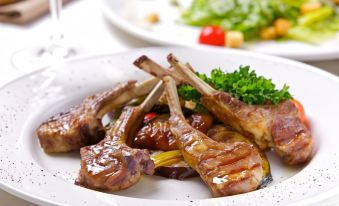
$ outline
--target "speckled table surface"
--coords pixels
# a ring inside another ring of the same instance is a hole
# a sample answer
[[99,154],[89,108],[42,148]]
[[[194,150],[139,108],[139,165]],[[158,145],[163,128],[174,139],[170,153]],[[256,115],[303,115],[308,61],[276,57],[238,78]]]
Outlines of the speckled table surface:
[[[64,25],[66,33],[66,37],[79,52],[79,55],[84,54],[90,54],[112,52],[119,52],[128,50],[134,48],[151,46],[155,46],[135,38],[117,29],[105,20],[101,13],[97,2],[89,0],[78,0],[67,6],[64,10]],[[38,21],[26,26],[19,26],[0,24],[0,86],[5,84],[25,73],[12,67],[11,60],[12,54],[21,49],[29,46],[42,40],[48,41],[48,34],[49,22],[47,17],[43,17]],[[32,206],[33,204],[9,194],[7,192],[0,190],[0,205],[13,205]],[[332,61],[314,62],[308,64],[313,65],[339,76],[339,60]],[[326,205],[334,205],[338,202],[335,198],[323,203]]]

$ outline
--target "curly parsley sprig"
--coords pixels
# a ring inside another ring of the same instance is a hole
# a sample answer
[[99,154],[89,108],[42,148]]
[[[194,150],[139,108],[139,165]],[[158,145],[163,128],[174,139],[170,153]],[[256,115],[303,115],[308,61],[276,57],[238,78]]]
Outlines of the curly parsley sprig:
[[[251,71],[249,66],[240,66],[239,70],[229,73],[223,72],[220,68],[212,70],[209,77],[205,74],[197,73],[198,77],[205,81],[213,87],[218,90],[225,91],[229,93],[234,97],[248,104],[257,105],[267,104],[268,103],[277,104],[285,100],[291,99],[292,95],[288,91],[289,87],[285,84],[281,90],[276,89],[276,85],[273,83],[271,79],[267,79],[262,76],[258,76],[254,70]],[[178,91],[180,96],[184,99],[193,101],[197,103],[196,109],[199,110],[203,108],[200,103],[200,99],[201,95],[198,91],[191,86],[186,84],[184,84],[179,87]]]

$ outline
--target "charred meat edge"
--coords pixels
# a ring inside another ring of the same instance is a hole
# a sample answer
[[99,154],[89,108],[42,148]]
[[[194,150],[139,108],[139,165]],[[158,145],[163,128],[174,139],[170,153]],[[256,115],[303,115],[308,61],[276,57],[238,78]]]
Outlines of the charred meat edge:
[[155,68],[153,61],[146,57],[142,57],[137,63],[138,67],[150,73],[159,77],[170,74],[176,79],[177,83],[182,82],[189,83],[194,87],[202,94],[201,103],[222,121],[226,124],[230,125],[246,137],[253,139],[262,150],[268,147],[274,148],[278,155],[282,157],[283,161],[288,164],[293,165],[301,164],[308,161],[312,157],[313,143],[311,132],[301,121],[296,106],[290,101],[286,101],[276,105],[248,105],[234,98],[226,92],[218,91],[213,88],[195,75],[194,71],[190,65],[179,62],[173,54],[169,54],[167,59],[171,65],[171,70],[165,70],[159,65]]
[[132,148],[129,146],[135,134],[140,127],[145,114],[151,109],[163,92],[162,82],[159,82],[157,85],[140,106],[133,107],[129,106],[125,107],[122,113],[116,122],[109,131],[107,131],[106,136],[102,141],[95,145],[83,147],[80,151],[81,157],[81,168],[77,179],[76,184],[87,188],[114,191],[125,189],[130,187],[137,183],[142,175],[143,174],[154,174],[154,164],[150,157],[149,151],[145,150]]
[[285,101],[277,105],[248,105],[234,98],[226,92],[216,90],[199,78],[184,64],[179,61],[173,54],[168,54],[168,61],[175,70],[175,72],[180,74],[184,80],[198,90],[202,94],[201,103],[222,121],[230,125],[241,133],[247,137],[252,138],[263,150],[268,146],[274,148],[275,150],[285,163],[292,165],[300,164],[309,161],[312,156],[313,144],[313,139],[310,131],[303,123],[296,107],[290,100]]
[[67,111],[53,116],[39,126],[36,130],[37,135],[39,139],[41,147],[48,153],[56,153],[67,152],[79,149],[84,146],[94,144],[100,141],[105,135],[105,130],[102,124],[101,119],[104,114],[112,110],[121,106],[132,99],[138,97],[143,96],[149,93],[159,80],[155,78],[151,78],[135,86],[135,81],[130,81],[126,83],[121,83],[114,88],[85,98],[83,102]]
[[262,180],[263,173],[261,156],[257,150],[249,144],[243,142],[226,144],[217,142],[211,139],[207,136],[194,128],[188,124],[182,112],[180,105],[175,82],[170,76],[165,76],[163,79],[168,103],[170,108],[171,115],[170,120],[171,130],[176,140],[176,142],[186,162],[197,171],[204,182],[206,183],[214,197],[233,195],[252,191],[258,188]]

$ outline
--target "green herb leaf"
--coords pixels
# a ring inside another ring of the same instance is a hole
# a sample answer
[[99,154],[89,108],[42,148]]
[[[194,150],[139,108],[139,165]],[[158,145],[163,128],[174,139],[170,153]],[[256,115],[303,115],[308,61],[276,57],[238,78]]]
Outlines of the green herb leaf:
[[[254,70],[251,71],[249,66],[240,66],[239,70],[235,71],[232,73],[225,73],[220,69],[216,69],[212,70],[209,77],[204,74],[197,73],[198,77],[206,82],[216,89],[222,91],[228,92],[234,97],[248,104],[260,105],[270,103],[277,104],[285,100],[291,99],[292,95],[288,91],[289,87],[285,84],[281,90],[276,89],[276,85],[272,81],[271,79],[267,79],[262,76],[258,76]],[[191,85],[184,84],[179,87],[178,91],[180,96],[184,99],[193,101],[197,103],[197,108],[201,109],[203,107],[200,103],[201,94],[195,89]]]

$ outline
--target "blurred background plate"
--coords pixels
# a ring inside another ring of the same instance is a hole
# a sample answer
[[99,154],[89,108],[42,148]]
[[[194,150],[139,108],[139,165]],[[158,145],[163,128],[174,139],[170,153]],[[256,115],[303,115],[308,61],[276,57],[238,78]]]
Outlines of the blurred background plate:
[[[172,5],[170,0],[101,0],[102,10],[104,14],[109,21],[123,30],[140,38],[150,42],[165,45],[181,45],[193,47],[211,47],[198,44],[198,39],[201,29],[179,24],[178,23],[180,16],[180,10]],[[339,34],[336,38],[325,42],[319,45],[312,45],[294,41],[286,41],[282,42],[272,41],[253,43],[245,45],[245,49],[257,52],[280,56],[303,61],[314,61],[334,59],[339,59]],[[156,13],[159,15],[160,19],[159,23],[152,25],[145,23],[145,16],[151,13]],[[183,7],[189,7],[191,0],[178,0]],[[216,50],[229,50],[226,48],[212,47]]]

